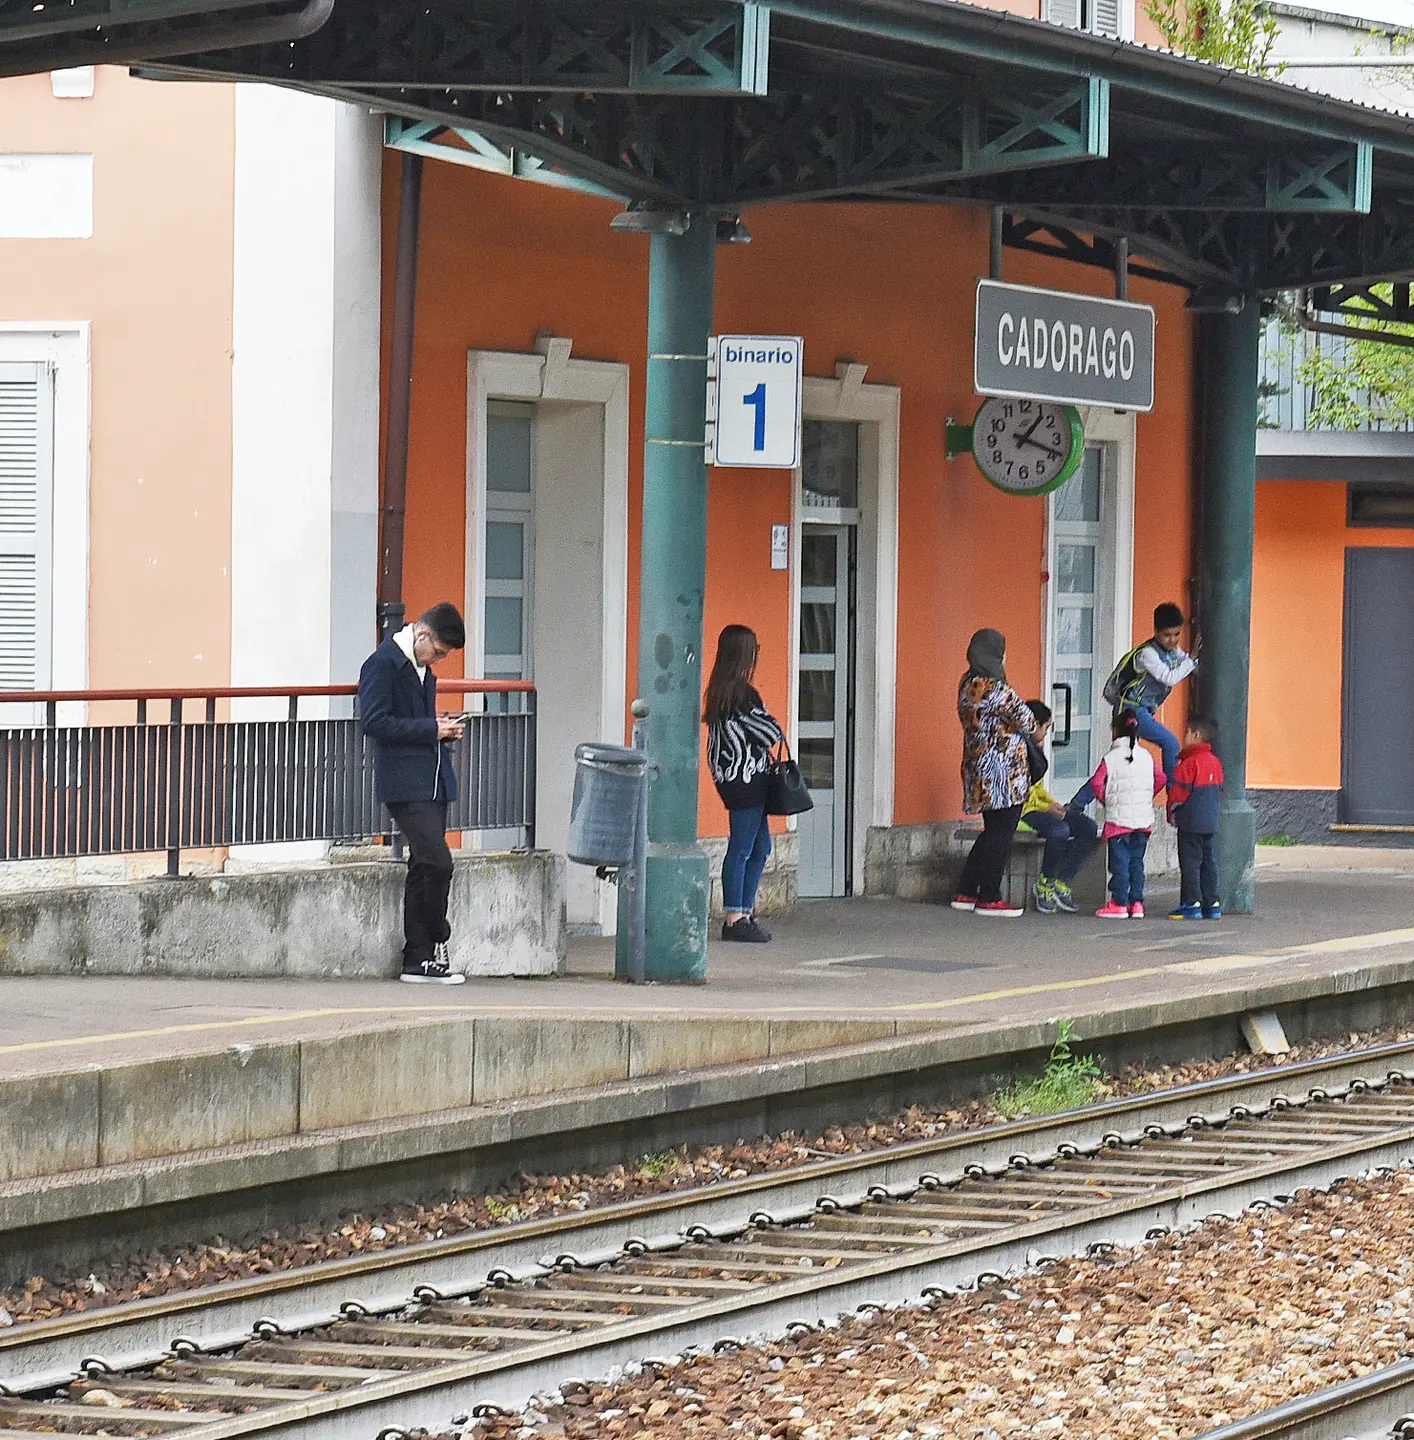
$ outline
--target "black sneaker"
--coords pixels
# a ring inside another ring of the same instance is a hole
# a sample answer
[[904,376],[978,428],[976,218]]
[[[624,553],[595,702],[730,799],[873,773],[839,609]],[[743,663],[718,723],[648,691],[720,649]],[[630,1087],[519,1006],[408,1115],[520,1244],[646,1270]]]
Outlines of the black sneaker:
[[466,975],[451,971],[446,945],[443,941],[435,947],[433,956],[421,962],[410,962],[405,959],[400,979],[403,983],[457,985],[465,983]]
[[771,934],[749,917],[744,917],[731,924],[723,923],[721,938],[725,941],[748,943],[767,943],[772,939]]

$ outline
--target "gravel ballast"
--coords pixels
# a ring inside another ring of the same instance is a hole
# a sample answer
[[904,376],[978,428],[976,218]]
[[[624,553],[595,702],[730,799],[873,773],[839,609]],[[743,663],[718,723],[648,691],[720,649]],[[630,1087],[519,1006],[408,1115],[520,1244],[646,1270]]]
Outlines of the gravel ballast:
[[[902,1143],[972,1130],[1008,1118],[987,1102],[967,1102],[938,1109],[915,1108],[880,1120],[834,1126],[813,1137],[788,1132],[729,1145],[683,1147],[641,1160],[638,1164],[559,1176],[521,1176],[519,1188],[486,1195],[438,1197],[347,1215],[336,1225],[277,1231],[233,1240],[218,1236],[169,1246],[75,1275],[29,1277],[23,1286],[0,1290],[0,1328],[307,1266],[517,1222],[585,1211],[610,1203],[787,1169],[820,1158],[866,1153]],[[1245,1054],[1121,1074],[1103,1088],[1107,1095],[1131,1095],[1328,1056],[1349,1048],[1414,1039],[1414,1030],[1392,1029],[1298,1046],[1280,1060]]]
[[1390,1364],[1414,1351],[1414,1178],[1403,1172],[1375,1180],[1348,1183],[1283,1208],[1253,1212],[1096,1259],[1061,1261],[1043,1270],[927,1306],[890,1310],[790,1340],[650,1365],[612,1385],[570,1385],[525,1415],[492,1418],[475,1427],[478,1440],[558,1436],[579,1440],[650,1434],[655,1437],[743,1436],[753,1440],[1000,1440],[1014,1436],[1064,1436],[1068,1440],[1180,1440]]

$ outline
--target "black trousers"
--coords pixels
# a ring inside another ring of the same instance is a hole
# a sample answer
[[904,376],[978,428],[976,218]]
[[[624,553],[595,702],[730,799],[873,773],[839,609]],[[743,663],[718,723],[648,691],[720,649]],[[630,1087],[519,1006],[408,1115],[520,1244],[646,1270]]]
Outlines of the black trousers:
[[1180,903],[1184,905],[1200,905],[1206,910],[1218,903],[1218,868],[1216,856],[1216,835],[1196,833],[1179,828],[1178,833],[1178,848],[1181,884]]
[[388,809],[406,841],[409,854],[404,896],[404,966],[419,964],[432,958],[435,945],[450,938],[450,927],[447,920],[448,898],[454,866],[446,839],[447,802],[438,801],[389,802]]
[[1001,880],[1007,869],[1015,833],[1023,807],[1019,804],[1008,808],[982,811],[984,830],[974,843],[965,863],[958,887],[959,894],[984,902],[1001,899]]

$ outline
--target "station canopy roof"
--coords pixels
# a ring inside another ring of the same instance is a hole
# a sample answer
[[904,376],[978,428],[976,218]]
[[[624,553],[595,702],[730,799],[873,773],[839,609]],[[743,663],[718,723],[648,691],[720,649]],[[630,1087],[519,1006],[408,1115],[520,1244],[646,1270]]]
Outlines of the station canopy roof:
[[[237,48],[206,47],[160,63],[163,72],[183,77],[266,80],[384,110],[393,143],[532,178],[610,193],[639,208],[737,213],[749,206],[814,200],[983,205],[1004,209],[1008,242],[1110,266],[1119,237],[1127,238],[1136,269],[1220,296],[1414,277],[1414,119],[1143,47],[952,0],[612,0],[270,0],[240,17],[243,24],[313,23],[319,6],[332,13],[306,38],[261,35]],[[49,63],[74,65],[102,57],[106,40],[73,30]]]

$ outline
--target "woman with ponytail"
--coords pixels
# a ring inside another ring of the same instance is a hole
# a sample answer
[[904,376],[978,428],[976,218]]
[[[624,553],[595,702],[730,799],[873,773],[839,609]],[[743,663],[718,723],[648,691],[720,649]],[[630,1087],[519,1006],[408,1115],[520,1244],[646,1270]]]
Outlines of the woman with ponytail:
[[1112,723],[1113,744],[1090,780],[1074,795],[1067,808],[1078,809],[1097,799],[1105,806],[1104,837],[1108,852],[1110,901],[1095,912],[1099,918],[1144,918],[1145,855],[1154,820],[1153,798],[1165,785],[1167,776],[1144,747],[1138,744],[1140,722],[1131,708],[1118,709]]

